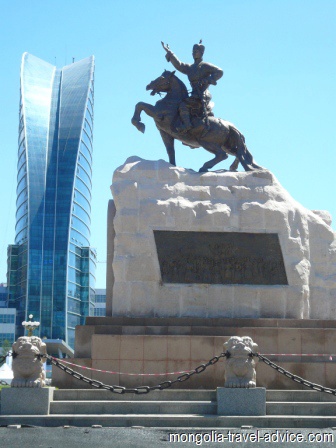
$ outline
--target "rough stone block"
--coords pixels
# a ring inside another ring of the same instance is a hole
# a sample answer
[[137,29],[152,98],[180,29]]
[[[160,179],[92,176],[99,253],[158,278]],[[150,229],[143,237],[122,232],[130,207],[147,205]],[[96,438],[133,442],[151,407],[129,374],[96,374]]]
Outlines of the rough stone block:
[[[134,156],[116,170],[113,181],[113,191],[116,207],[114,226],[116,232],[113,265],[115,280],[113,291],[112,315],[145,316],[193,316],[197,317],[216,316],[245,317],[336,319],[336,306],[332,304],[334,295],[329,292],[336,289],[336,236],[329,226],[330,218],[326,213],[314,213],[297,203],[270,172],[229,172],[222,170],[200,174],[180,167],[175,167],[162,160],[150,162]],[[277,285],[269,288],[271,305],[263,291],[265,286],[253,286],[246,284],[249,294],[235,295],[232,309],[227,311],[220,300],[221,295],[226,298],[229,308],[230,302],[227,295],[228,285],[219,285],[223,293],[212,295],[214,285],[195,291],[192,298],[185,283],[180,283],[179,299],[159,310],[164,302],[161,289],[157,255],[153,234],[153,230],[274,233],[278,234],[288,281],[285,295],[279,294]],[[321,299],[319,290],[324,288],[326,292]],[[217,302],[219,309],[215,310]]]
[[247,231],[253,231],[260,230],[264,231],[265,227],[264,210],[264,205],[256,202],[243,203],[241,206],[240,225],[242,230]]
[[50,407],[50,403],[53,399],[55,387],[33,388],[21,388],[3,388],[1,392],[1,415],[49,415]]
[[234,316],[234,287],[230,286],[226,286],[224,289],[221,285],[213,285],[209,291],[207,316],[210,317],[229,317],[229,318]]
[[310,289],[310,300],[311,304],[310,313],[310,318],[315,319],[319,319],[324,318],[324,316],[330,315],[330,308],[331,304],[330,297],[330,292],[325,288],[319,288],[315,287]]
[[159,317],[176,317],[180,316],[181,312],[181,285],[159,285],[157,299],[155,305],[155,315]]
[[137,281],[131,282],[130,289],[131,304],[131,308],[136,316],[153,316],[156,308],[156,299],[158,295],[159,285],[158,278],[157,281]]
[[226,202],[232,200],[232,192],[230,188],[226,186],[218,185],[211,187],[210,193],[213,200],[222,202],[223,203],[228,203]]
[[217,231],[218,230],[223,230],[224,225],[230,225],[231,220],[232,216],[232,210],[228,204],[215,203],[213,209],[208,213],[212,215],[213,224],[216,229],[218,227]]
[[114,219],[114,226],[116,234],[120,232],[125,232],[134,233],[138,232],[138,224],[139,220],[137,211],[132,209],[127,209],[129,210],[122,210],[120,213],[118,210]]
[[139,198],[138,195],[138,187],[137,182],[127,180],[119,181],[112,185],[112,192],[115,197],[120,199],[116,205],[118,207],[123,206],[121,207],[133,208],[133,209],[138,207]]
[[234,286],[234,316],[242,318],[256,318],[260,316],[260,305],[258,293],[258,288],[253,286]]
[[140,281],[141,282],[158,282],[160,277],[159,274],[159,268],[158,263],[156,259],[157,258],[150,254],[143,254],[127,258],[125,265],[125,281],[128,282]]
[[289,289],[288,294],[288,298],[286,304],[286,313],[285,318],[291,318],[298,319],[307,318],[306,312],[308,297],[308,289],[303,286],[302,288],[298,287],[293,287]]
[[225,388],[221,387],[217,389],[217,415],[234,416],[259,416],[266,415],[266,389],[261,387],[251,388]]
[[284,286],[277,287],[268,287],[260,288],[259,293],[260,313],[260,317],[265,318],[283,318],[285,317],[287,298],[288,287]]

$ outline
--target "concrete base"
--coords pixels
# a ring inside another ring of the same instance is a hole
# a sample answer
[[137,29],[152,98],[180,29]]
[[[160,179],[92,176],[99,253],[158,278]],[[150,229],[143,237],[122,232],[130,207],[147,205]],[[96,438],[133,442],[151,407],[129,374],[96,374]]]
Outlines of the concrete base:
[[1,415],[49,415],[50,411],[50,403],[53,399],[55,387],[46,387],[44,388],[3,388],[1,391]]
[[262,416],[266,415],[266,388],[217,388],[217,414],[225,416]]

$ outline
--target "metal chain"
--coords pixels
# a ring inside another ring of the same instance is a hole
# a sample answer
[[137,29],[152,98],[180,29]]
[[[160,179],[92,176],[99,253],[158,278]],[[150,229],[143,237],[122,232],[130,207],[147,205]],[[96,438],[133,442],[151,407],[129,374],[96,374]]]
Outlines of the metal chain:
[[334,395],[336,396],[336,389],[333,389],[322,386],[304,379],[301,377],[292,373],[281,367],[276,364],[264,356],[258,353],[251,353],[251,355],[257,357],[266,364],[277,371],[293,381],[316,391],[322,392]]
[[[163,390],[169,388],[174,384],[183,382],[188,380],[195,374],[199,374],[206,370],[206,368],[217,363],[222,358],[230,358],[230,353],[226,351],[212,358],[205,364],[201,364],[193,370],[182,374],[172,381],[168,380],[161,383],[155,386],[139,386],[135,388],[128,388],[116,385],[107,385],[99,381],[91,379],[68,367],[50,355],[36,355],[36,357],[49,359],[51,363],[73,377],[90,385],[93,387],[108,390],[114,393],[122,394],[126,393],[145,394],[155,390]],[[301,377],[290,372],[276,364],[266,357],[258,353],[251,352],[248,356],[256,357],[269,366],[278,372],[297,383],[316,391],[331,394],[336,396],[336,389],[332,389],[309,381]],[[0,362],[12,355],[10,351],[4,356],[0,357]]]
[[12,352],[8,352],[7,354],[1,357],[0,358],[0,364],[4,361],[5,361],[7,357],[12,355]]
[[154,390],[163,390],[170,387],[174,384],[183,382],[189,380],[192,375],[201,373],[206,370],[206,368],[217,363],[220,358],[230,357],[229,352],[224,352],[217,356],[213,357],[205,364],[201,364],[192,371],[184,373],[172,381],[165,381],[155,386],[141,386],[134,388],[130,388],[114,385],[107,385],[99,381],[90,379],[68,367],[55,358],[48,355],[47,356],[51,363],[73,377],[91,385],[93,387],[108,390],[114,393],[122,394],[127,393],[142,394],[146,394]]

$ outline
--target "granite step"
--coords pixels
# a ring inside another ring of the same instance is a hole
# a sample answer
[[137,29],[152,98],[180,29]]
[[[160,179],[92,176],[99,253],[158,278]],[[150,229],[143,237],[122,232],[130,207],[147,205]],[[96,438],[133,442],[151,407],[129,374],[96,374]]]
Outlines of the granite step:
[[336,396],[331,394],[305,389],[307,390],[266,390],[266,401],[269,402],[290,402],[336,402]]
[[59,389],[54,391],[54,401],[66,401],[71,400],[78,401],[82,400],[101,401],[105,400],[112,401],[216,401],[216,390],[194,390],[176,389],[151,391],[149,394],[122,394],[122,395],[113,393],[107,390],[87,389]]
[[54,399],[51,403],[49,416],[30,415],[26,416],[0,416],[0,425],[16,424],[54,427],[67,425],[80,427],[95,425],[101,425],[105,427],[122,427],[139,426],[150,427],[205,428],[252,426],[262,428],[319,428],[336,427],[336,397],[327,394],[314,391],[288,390],[267,390],[266,397],[266,416],[217,416],[216,390],[193,390],[173,389],[161,391],[154,391],[148,394],[134,396],[129,394],[118,395],[105,390],[87,389],[55,390]]
[[284,415],[307,416],[336,416],[336,403],[330,402],[274,402],[270,403],[266,403],[266,415]]
[[203,401],[199,402],[193,401],[55,401],[50,404],[50,414],[71,414],[75,415],[98,414],[118,414],[122,415],[127,414],[154,414],[159,415],[172,414],[196,414],[217,415],[217,402]]
[[[216,390],[208,390],[168,389],[160,391],[152,391],[147,394],[124,394],[122,395],[113,393],[107,390],[89,389],[57,389],[54,394],[54,401],[62,401],[73,400],[77,401],[84,400],[96,400],[100,401],[105,400],[112,401],[116,400],[123,401],[181,401],[185,400],[190,401],[216,401]],[[266,390],[266,402],[336,402],[336,396],[330,394],[309,390]]]

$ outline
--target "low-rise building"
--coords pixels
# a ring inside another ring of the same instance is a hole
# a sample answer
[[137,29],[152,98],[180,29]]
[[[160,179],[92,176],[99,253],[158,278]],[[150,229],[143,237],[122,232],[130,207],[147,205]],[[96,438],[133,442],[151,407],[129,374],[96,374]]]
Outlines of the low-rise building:
[[106,289],[96,289],[95,300],[94,316],[106,316]]
[[8,304],[7,297],[8,293],[6,285],[2,283],[0,286],[0,348],[2,352],[2,346],[6,345],[6,340],[11,346],[15,339],[16,308],[8,308],[7,305]]

